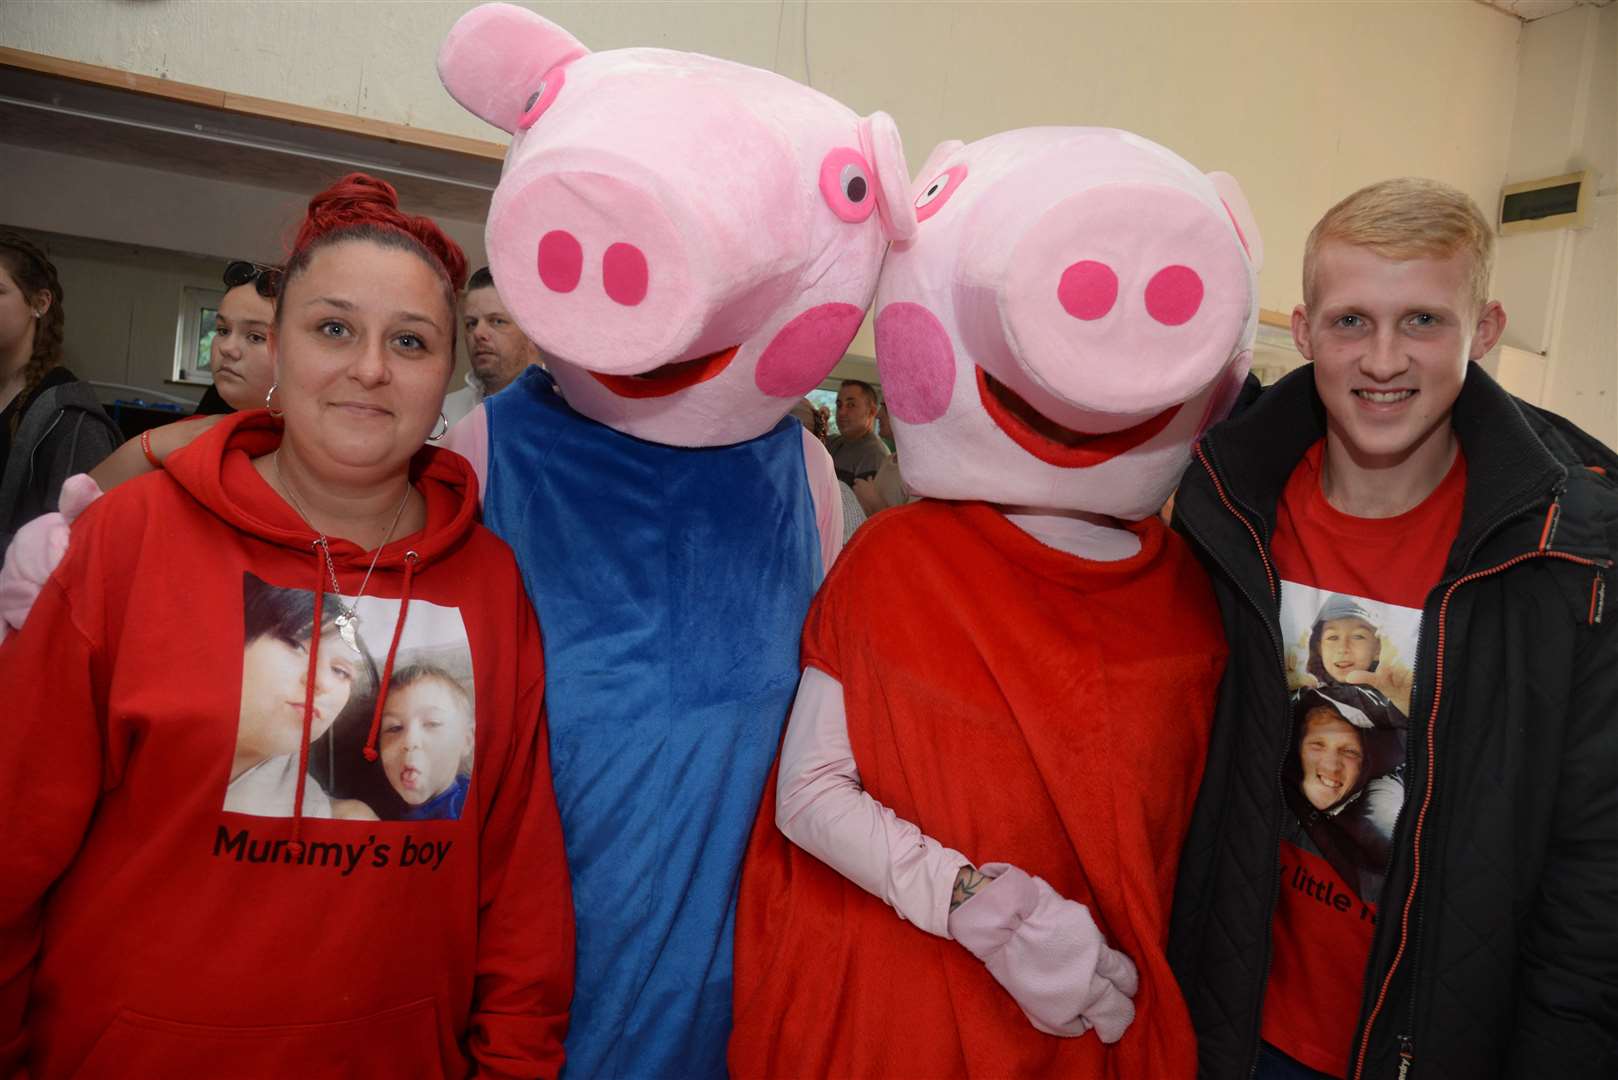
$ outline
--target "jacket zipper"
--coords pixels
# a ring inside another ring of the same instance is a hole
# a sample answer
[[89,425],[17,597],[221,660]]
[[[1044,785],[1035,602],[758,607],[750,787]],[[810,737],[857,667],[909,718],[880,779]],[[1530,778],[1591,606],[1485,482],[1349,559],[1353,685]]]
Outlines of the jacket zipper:
[[[1223,485],[1202,446],[1198,444],[1194,452],[1211,479],[1220,502],[1248,531],[1260,556],[1270,588],[1272,607],[1279,604],[1279,594],[1276,575],[1271,564],[1266,547],[1257,529],[1236,507],[1225,491]],[[1216,561],[1249,602],[1260,614],[1275,650],[1279,671],[1285,671],[1285,655],[1275,617],[1263,607],[1213,548],[1182,519],[1200,544]],[[1281,885],[1279,837],[1280,823],[1276,820],[1274,831],[1277,840],[1273,845],[1271,903],[1268,909],[1263,937],[1265,953],[1265,968],[1262,984],[1267,984],[1273,960],[1272,940],[1274,913]],[[1248,1075],[1250,1079],[1257,1076],[1259,1049],[1262,1040],[1262,1008],[1255,1022],[1252,1040],[1254,1051]],[[1286,756],[1285,749],[1276,767],[1276,790],[1282,791]]]
[[34,478],[37,464],[37,455],[40,448],[62,421],[66,410],[60,410],[45,430],[38,437],[30,448],[27,460],[28,463],[24,481],[24,491],[30,486]]
[[[1195,453],[1214,485],[1216,494],[1222,504],[1246,529],[1252,538],[1259,553],[1269,586],[1272,602],[1279,602],[1277,580],[1264,543],[1257,530],[1245,516],[1239,512],[1225,491],[1223,485],[1202,446],[1198,443]],[[1275,642],[1278,654],[1284,663],[1284,655],[1277,632],[1271,627],[1271,635]],[[1251,601],[1253,596],[1243,588],[1244,595]],[[1231,578],[1241,584],[1232,573]]]
[[[1362,1080],[1372,1031],[1390,990],[1392,981],[1408,949],[1413,951],[1414,941],[1410,920],[1412,909],[1416,909],[1416,932],[1420,930],[1420,909],[1416,904],[1421,872],[1421,844],[1425,821],[1435,791],[1437,770],[1435,729],[1442,698],[1447,630],[1446,624],[1447,610],[1452,596],[1461,585],[1494,575],[1536,558],[1556,559],[1594,568],[1598,573],[1607,566],[1599,561],[1566,553],[1540,549],[1518,555],[1495,566],[1463,575],[1448,586],[1439,605],[1435,662],[1434,699],[1430,707],[1426,733],[1427,768],[1421,805],[1416,818],[1412,839],[1413,865],[1411,881],[1401,910],[1400,937],[1394,956],[1381,982],[1375,1003],[1361,1031],[1352,1080]],[[1407,1033],[1400,1035],[1400,1079],[1404,1080],[1414,1061],[1413,1041],[1415,998],[1412,990]],[[1541,542],[1548,540],[1555,521],[1557,502],[1553,504]]]

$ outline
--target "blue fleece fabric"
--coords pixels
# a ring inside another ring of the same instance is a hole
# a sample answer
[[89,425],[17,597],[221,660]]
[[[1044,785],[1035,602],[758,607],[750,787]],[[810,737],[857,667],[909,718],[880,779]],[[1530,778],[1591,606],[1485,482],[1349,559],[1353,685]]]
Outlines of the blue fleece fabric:
[[733,930],[741,860],[797,683],[799,634],[823,570],[799,424],[789,417],[764,436],[735,446],[685,449],[640,441],[583,417],[565,405],[545,374],[535,369],[488,402],[489,473],[483,507],[485,523],[514,548],[544,639],[551,760],[578,918],[577,970],[565,1069],[567,1078],[723,1076],[731,1018]]

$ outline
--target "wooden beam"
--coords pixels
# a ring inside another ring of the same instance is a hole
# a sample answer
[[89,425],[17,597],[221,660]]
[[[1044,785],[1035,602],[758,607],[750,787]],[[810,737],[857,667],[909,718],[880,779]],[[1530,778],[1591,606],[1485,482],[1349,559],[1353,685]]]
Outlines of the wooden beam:
[[1259,314],[1259,324],[1281,329],[1290,330],[1291,324],[1290,314],[1266,308],[1261,308]]
[[274,100],[254,97],[12,48],[0,46],[0,65],[109,88],[241,114],[498,161],[504,159],[507,148],[504,144]]

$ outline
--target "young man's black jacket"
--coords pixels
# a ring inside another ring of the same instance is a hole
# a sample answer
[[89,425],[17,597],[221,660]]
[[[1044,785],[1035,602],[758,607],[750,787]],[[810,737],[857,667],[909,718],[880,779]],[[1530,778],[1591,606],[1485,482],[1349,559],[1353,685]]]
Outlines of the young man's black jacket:
[[[1415,666],[1406,799],[1396,831],[1350,1064],[1350,1078],[1575,1080],[1618,1077],[1618,589],[1604,612],[1618,546],[1618,458],[1566,421],[1520,402],[1472,365],[1451,421],[1468,463],[1461,526],[1441,579],[1426,599]],[[1269,551],[1280,496],[1297,462],[1326,429],[1311,367],[1294,372],[1203,439],[1176,497],[1175,526],[1189,537],[1213,580],[1231,651],[1218,702],[1207,767],[1182,857],[1170,938],[1170,958],[1189,1004],[1199,1040],[1201,1077],[1218,1080],[1250,1077],[1259,1043],[1284,806],[1280,778],[1290,730],[1279,626],[1279,585]]]

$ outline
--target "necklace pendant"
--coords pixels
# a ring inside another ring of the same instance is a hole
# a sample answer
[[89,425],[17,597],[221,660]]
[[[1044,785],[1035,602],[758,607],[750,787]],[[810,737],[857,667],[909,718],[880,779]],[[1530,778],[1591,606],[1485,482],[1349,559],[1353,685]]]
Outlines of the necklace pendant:
[[350,611],[342,611],[336,618],[335,623],[344,642],[355,652],[360,652],[356,637],[357,615]]

